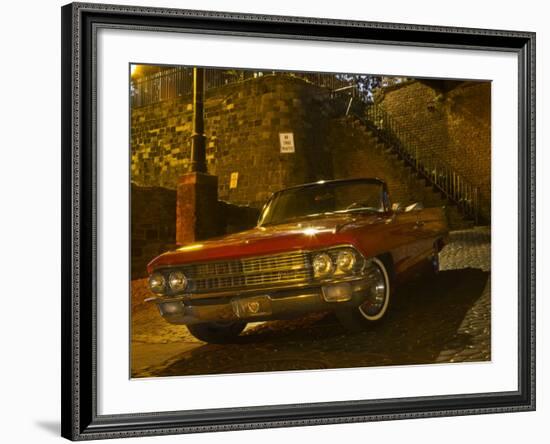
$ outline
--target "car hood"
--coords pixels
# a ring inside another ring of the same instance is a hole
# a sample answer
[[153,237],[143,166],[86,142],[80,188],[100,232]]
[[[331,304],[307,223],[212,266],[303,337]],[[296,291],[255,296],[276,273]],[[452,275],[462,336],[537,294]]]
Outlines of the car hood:
[[337,244],[353,243],[355,232],[361,228],[362,232],[370,226],[375,226],[387,221],[382,215],[346,214],[303,219],[295,222],[254,228],[244,231],[183,246],[175,250],[162,254],[151,261],[148,266],[149,272],[158,267],[214,260],[226,260],[249,256],[256,256],[280,253],[286,251],[315,249]]

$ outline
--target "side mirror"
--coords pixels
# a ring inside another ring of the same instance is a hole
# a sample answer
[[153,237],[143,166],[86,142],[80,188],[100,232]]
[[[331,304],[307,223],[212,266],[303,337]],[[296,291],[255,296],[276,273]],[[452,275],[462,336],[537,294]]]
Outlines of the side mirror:
[[404,211],[406,212],[415,211],[416,211],[424,209],[424,205],[420,202],[416,202],[407,206]]

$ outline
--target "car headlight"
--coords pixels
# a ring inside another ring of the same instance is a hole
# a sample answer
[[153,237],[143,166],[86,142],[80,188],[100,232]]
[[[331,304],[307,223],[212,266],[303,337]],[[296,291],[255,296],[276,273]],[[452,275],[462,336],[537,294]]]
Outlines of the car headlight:
[[184,290],[187,286],[187,281],[188,283],[186,276],[180,271],[176,271],[169,274],[168,283],[171,290],[176,291],[180,291]]
[[331,258],[329,254],[325,253],[319,253],[314,255],[312,265],[315,277],[324,277],[329,275],[333,272],[334,266]]
[[336,272],[341,271],[339,272],[347,273],[353,270],[357,262],[356,256],[351,249],[346,249],[339,252],[337,256],[336,263]]
[[151,291],[158,294],[163,293],[165,292],[166,288],[166,281],[164,277],[161,273],[155,272],[149,277],[149,287]]
[[336,247],[325,251],[314,254],[312,258],[312,266],[315,278],[326,278],[342,276],[349,276],[360,273],[364,266],[365,260],[361,254],[351,247]]

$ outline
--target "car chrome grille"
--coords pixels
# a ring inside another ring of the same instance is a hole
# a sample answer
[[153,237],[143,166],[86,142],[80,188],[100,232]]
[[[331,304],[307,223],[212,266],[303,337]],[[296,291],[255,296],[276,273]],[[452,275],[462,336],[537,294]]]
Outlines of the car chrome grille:
[[303,252],[294,252],[269,256],[246,258],[237,260],[192,264],[180,268],[189,280],[186,292],[194,292],[198,293],[222,291],[255,287],[272,286],[307,282],[313,277],[307,253]]

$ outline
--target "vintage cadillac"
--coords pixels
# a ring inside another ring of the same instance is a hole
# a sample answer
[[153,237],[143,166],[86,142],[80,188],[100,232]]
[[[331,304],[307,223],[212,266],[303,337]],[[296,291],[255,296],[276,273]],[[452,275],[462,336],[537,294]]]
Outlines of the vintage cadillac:
[[284,189],[272,195],[262,210],[256,227],[246,231],[194,243],[160,255],[148,264],[149,288],[156,296],[149,299],[157,304],[161,315],[170,323],[185,324],[194,337],[207,342],[218,343],[231,342],[242,332],[248,322],[291,318],[313,312],[334,312],[343,325],[354,332],[382,318],[388,309],[393,290],[399,284],[423,271],[438,272],[439,254],[449,230],[444,208],[423,208],[417,203],[404,208],[397,204],[391,204],[386,183],[379,179],[367,178],[324,181]]

